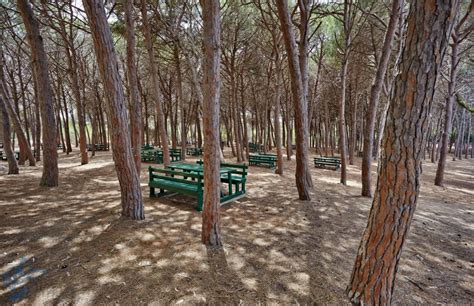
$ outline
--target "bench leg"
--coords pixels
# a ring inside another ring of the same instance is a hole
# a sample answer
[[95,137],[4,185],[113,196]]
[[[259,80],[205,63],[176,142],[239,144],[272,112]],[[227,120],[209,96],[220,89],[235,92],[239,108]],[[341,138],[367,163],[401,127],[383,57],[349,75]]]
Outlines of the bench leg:
[[203,209],[203,195],[204,194],[200,193],[198,195],[198,204],[197,209],[198,211],[202,211]]
[[155,188],[154,187],[150,187],[150,197],[155,197]]

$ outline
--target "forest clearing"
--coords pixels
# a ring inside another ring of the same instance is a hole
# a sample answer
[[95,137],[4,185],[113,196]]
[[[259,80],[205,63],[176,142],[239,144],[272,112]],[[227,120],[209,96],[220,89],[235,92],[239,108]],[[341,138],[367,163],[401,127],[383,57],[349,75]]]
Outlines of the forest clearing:
[[[0,201],[2,215],[0,264],[3,276],[9,264],[18,260],[20,254],[27,257],[32,268],[44,271],[41,275],[33,275],[16,291],[26,288],[24,304],[68,303],[81,304],[239,304],[270,303],[297,304],[345,304],[344,288],[350,275],[350,269],[370,206],[370,200],[359,195],[360,160],[349,168],[348,187],[338,184],[338,173],[330,170],[311,169],[319,188],[314,190],[312,202],[303,202],[287,195],[296,191],[292,175],[277,177],[268,169],[256,168],[249,173],[247,198],[223,206],[221,211],[224,248],[222,252],[208,252],[199,240],[201,217],[191,204],[194,200],[189,197],[171,197],[160,200],[144,197],[147,219],[139,223],[119,221],[120,196],[112,162],[108,153],[99,153],[87,167],[77,167],[80,156],[76,153],[60,158],[60,187],[45,191],[33,183],[40,177],[40,168],[25,167],[20,176],[0,176],[0,188],[7,191]],[[474,189],[474,158],[448,164],[450,176],[444,188],[426,184],[422,187],[417,210],[401,263],[393,299],[393,304],[469,304],[474,298],[474,264],[472,260],[474,212],[472,205]],[[436,165],[426,163],[422,183],[433,181]],[[142,193],[147,194],[147,172],[144,168],[141,173]],[[7,303],[12,293],[2,292],[1,304]],[[284,162],[290,174],[295,167],[294,161]]]
[[351,305],[472,304],[474,300],[474,137],[472,119],[474,111],[474,0],[159,0],[0,0],[0,305],[183,304],[308,304]]

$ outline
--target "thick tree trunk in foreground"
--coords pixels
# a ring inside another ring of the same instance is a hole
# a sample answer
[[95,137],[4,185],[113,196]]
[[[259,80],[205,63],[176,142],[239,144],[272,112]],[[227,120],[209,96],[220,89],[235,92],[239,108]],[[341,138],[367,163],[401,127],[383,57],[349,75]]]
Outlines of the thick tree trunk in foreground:
[[146,0],[141,0],[141,5],[142,25],[144,36],[145,43],[148,55],[148,59],[150,64],[149,68],[151,73],[152,79],[152,91],[156,106],[156,119],[158,127],[159,135],[161,139],[161,143],[163,151],[163,162],[165,167],[170,164],[170,160],[168,138],[166,128],[166,124],[163,107],[162,94],[160,89],[158,71],[154,59],[154,52],[150,27],[148,20],[146,5]]
[[51,85],[48,74],[48,63],[47,56],[44,49],[43,40],[39,30],[39,25],[27,0],[17,0],[17,6],[21,14],[25,27],[33,61],[34,75],[36,79],[36,84],[38,88],[37,92],[40,105],[42,126],[43,146],[43,171],[40,185],[50,187],[57,186],[59,178],[58,167],[58,160],[56,138],[56,125],[54,111],[53,95]]
[[111,140],[113,151],[113,157],[121,191],[122,216],[136,220],[141,220],[145,218],[141,192],[139,174],[137,171],[134,161],[131,148],[130,133],[128,126],[128,118],[126,110],[125,99],[118,69],[118,64],[114,47],[111,32],[107,21],[102,0],[83,0],[84,6],[89,22],[94,44],[94,48],[98,63],[101,77],[103,82],[108,104],[108,116],[110,124],[113,128],[111,130]]
[[390,18],[385,35],[382,51],[378,64],[376,75],[371,88],[369,103],[366,116],[366,127],[364,133],[362,165],[362,176],[361,180],[362,184],[362,196],[368,197],[372,197],[371,186],[371,172],[372,154],[374,139],[374,134],[376,119],[376,115],[378,111],[379,99],[389,62],[394,38],[397,25],[401,11],[401,6],[404,0],[392,0],[392,5]]
[[411,223],[419,193],[422,157],[428,132],[429,118],[436,81],[445,52],[458,4],[458,0],[427,0],[411,2],[405,46],[400,64],[400,73],[397,77],[387,117],[386,127],[382,142],[383,149],[381,156],[377,186],[367,226],[362,237],[347,293],[352,303],[367,305],[390,305],[398,265],[403,245]]
[[201,4],[203,12],[203,48],[204,52],[203,57],[203,116],[204,138],[204,172],[205,176],[204,183],[204,205],[202,227],[202,242],[206,245],[214,247],[222,247],[220,227],[220,149],[219,126],[220,92],[220,5],[218,0],[201,0]]
[[133,0],[126,0],[125,5],[126,34],[127,46],[127,74],[131,99],[130,116],[131,136],[132,152],[138,174],[140,173],[141,163],[141,152],[142,130],[142,116],[141,105],[138,84],[135,49],[135,26],[133,8]]
[[288,9],[288,4],[287,0],[276,0],[281,28],[283,35],[288,56],[289,68],[291,79],[291,86],[292,96],[295,108],[296,150],[296,183],[300,200],[310,200],[309,190],[312,186],[311,174],[309,170],[308,137],[308,124],[307,107],[300,66],[294,33],[292,29],[292,24],[290,20],[290,15]]
[[2,118],[3,136],[3,145],[5,154],[7,158],[8,164],[8,174],[18,174],[19,170],[18,163],[14,155],[14,152],[12,147],[11,138],[11,134],[10,123],[8,113],[2,97],[0,94],[0,117]]

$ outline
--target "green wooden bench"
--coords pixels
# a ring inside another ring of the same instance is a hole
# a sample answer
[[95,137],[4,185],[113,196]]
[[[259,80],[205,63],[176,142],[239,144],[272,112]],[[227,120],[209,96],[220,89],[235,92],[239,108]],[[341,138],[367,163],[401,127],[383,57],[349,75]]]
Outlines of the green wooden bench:
[[269,153],[259,152],[258,155],[265,156],[271,156],[277,158],[277,155],[273,153]]
[[274,169],[276,166],[276,162],[277,158],[275,156],[265,155],[256,155],[252,154],[250,155],[249,156],[249,165],[262,166],[268,166],[269,168]]
[[202,154],[202,148],[198,148],[190,147],[191,148],[186,148],[186,154],[190,156],[201,156]]
[[[181,160],[181,150],[179,149],[170,149],[170,161],[172,162],[176,162]],[[155,157],[154,161],[158,164],[162,164],[164,163],[163,158],[163,151],[161,150],[156,150]]]
[[[0,151],[0,158],[1,160],[5,160],[6,162],[7,158],[6,154],[2,151]],[[19,155],[21,154],[17,151],[15,151],[14,154],[16,160],[19,160]]]
[[[141,152],[141,161],[143,162],[147,162],[159,164],[163,164],[163,151],[160,149],[142,149]],[[170,161],[172,162],[176,162],[181,160],[181,150],[179,149],[170,149]]]
[[146,144],[142,146],[141,149],[142,150],[154,150],[154,149],[153,145],[147,144]]
[[[166,195],[166,191],[197,197],[198,201],[197,210],[202,212],[203,204],[203,193],[204,175],[202,166],[194,164],[174,164],[165,169],[160,169],[149,167],[149,177],[150,197],[156,197],[155,188],[161,189],[158,196]],[[228,186],[228,195],[221,190],[220,203],[222,205],[238,199],[245,196],[245,179],[238,182],[237,177],[232,174],[238,172],[228,167],[221,167],[221,182],[226,182]]]
[[95,151],[107,151],[109,150],[109,146],[107,142],[107,144],[104,144],[100,143],[102,144],[97,144],[91,145],[93,144],[87,144],[87,150],[89,151],[93,151],[93,147]]
[[341,160],[339,158],[335,157],[315,157],[314,159],[314,163],[315,167],[320,168],[326,168],[335,170],[339,169],[341,164]]
[[[220,163],[221,167],[226,168],[230,168],[235,169],[231,175],[231,182],[234,186],[234,193],[245,194],[246,192],[246,182],[248,171],[248,165],[244,164]],[[228,176],[225,174],[221,174],[221,182],[229,184],[230,181]],[[203,166],[203,161],[199,159],[196,163]]]
[[[194,173],[179,171],[175,171],[168,169],[160,169],[149,167],[149,179],[150,197],[156,197],[155,189],[160,189],[158,196],[162,196],[166,195],[166,191],[173,193],[183,194],[195,197],[198,199],[198,204],[197,209],[202,212],[203,200],[203,186],[202,175]],[[190,180],[187,178],[192,178],[195,180]]]
[[141,153],[141,161],[144,162],[154,162],[156,159],[156,152],[158,151],[151,149],[152,150],[148,149],[149,150],[142,150]]
[[263,151],[263,145],[258,144],[250,142],[248,143],[249,151],[253,153]]

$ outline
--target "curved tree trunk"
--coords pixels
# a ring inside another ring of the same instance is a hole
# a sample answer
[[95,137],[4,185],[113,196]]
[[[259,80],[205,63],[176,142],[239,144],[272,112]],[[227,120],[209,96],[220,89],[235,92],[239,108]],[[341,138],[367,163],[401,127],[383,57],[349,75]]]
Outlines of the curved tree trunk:
[[162,94],[160,89],[158,73],[154,58],[154,52],[150,27],[148,20],[146,5],[146,0],[141,0],[141,9],[142,23],[144,38],[149,60],[152,79],[152,91],[155,102],[156,108],[156,119],[157,123],[163,151],[163,162],[165,167],[170,164],[170,159],[169,150],[168,137],[166,129],[166,123],[164,114]]
[[455,98],[456,90],[456,82],[458,70],[458,65],[459,61],[458,54],[458,45],[455,40],[451,45],[451,56],[450,79],[448,85],[448,91],[446,100],[445,113],[445,117],[442,137],[441,138],[441,146],[437,170],[435,180],[435,185],[440,186],[444,186],[444,175],[446,163],[448,152],[449,140],[452,127],[452,123],[453,107]]
[[11,120],[12,120],[15,133],[17,134],[19,146],[23,148],[29,161],[29,166],[35,166],[36,162],[29,143],[28,142],[20,122],[18,115],[15,110],[12,104],[8,90],[4,81],[3,72],[1,69],[3,69],[2,64],[0,64],[0,72],[1,76],[0,85],[0,96],[3,97],[3,103],[8,113]]
[[2,118],[3,136],[3,146],[5,154],[7,158],[8,164],[8,174],[18,174],[19,170],[18,163],[15,157],[11,141],[11,134],[10,123],[8,113],[2,97],[0,94],[0,117]]
[[[368,197],[372,197],[371,186],[371,172],[372,154],[374,139],[374,134],[376,118],[379,103],[380,95],[385,77],[392,49],[392,43],[394,39],[398,21],[401,13],[401,7],[404,0],[392,0],[392,5],[390,18],[385,35],[382,51],[378,64],[376,75],[371,88],[369,103],[366,116],[366,125],[363,143],[362,172],[362,176],[361,180],[362,184],[362,196]],[[381,139],[380,134],[378,139]]]
[[131,102],[130,113],[131,138],[132,152],[137,172],[140,173],[141,163],[141,152],[142,130],[142,119],[141,102],[139,93],[137,73],[135,49],[135,26],[133,8],[133,0],[126,0],[125,5],[126,36],[127,44],[126,52],[127,54],[127,74],[130,91]]
[[295,118],[296,140],[297,149],[296,150],[296,183],[300,200],[310,200],[309,190],[312,186],[311,174],[309,170],[308,138],[307,105],[305,99],[305,90],[303,84],[303,79],[298,56],[295,37],[293,32],[288,9],[288,4],[287,0],[277,0],[277,5],[281,28],[283,35],[288,56],[289,68],[291,79],[291,86],[292,96],[295,108]]
[[38,98],[40,103],[43,141],[43,171],[40,185],[50,187],[57,186],[59,178],[58,165],[58,159],[56,139],[56,125],[54,111],[53,95],[48,73],[48,63],[47,56],[44,49],[43,40],[39,30],[39,25],[27,0],[17,0],[17,6],[20,12],[26,29],[28,41],[30,46],[33,63],[34,75],[36,79]]
[[141,220],[145,218],[140,185],[140,178],[135,165],[131,148],[130,133],[128,126],[128,116],[126,110],[124,94],[118,68],[118,64],[111,34],[104,9],[102,0],[84,0],[83,3],[89,22],[92,34],[94,44],[94,48],[98,63],[100,74],[103,82],[108,104],[108,113],[110,125],[114,127],[111,130],[111,139],[113,151],[113,157],[121,191],[122,216],[136,220]]
[[275,105],[274,116],[275,134],[277,157],[277,168],[275,172],[280,175],[283,175],[283,163],[282,142],[280,120],[281,98],[281,88],[282,84],[281,75],[281,68],[280,57],[278,53],[276,53],[275,63],[276,67],[275,74],[276,72],[275,93]]
[[382,142],[383,149],[381,153],[378,181],[367,226],[362,237],[347,293],[352,303],[367,305],[389,305],[391,301],[397,269],[404,243],[414,214],[420,186],[422,156],[426,141],[430,114],[437,76],[442,63],[452,26],[453,17],[458,7],[458,0],[427,0],[411,2],[406,42],[400,65],[400,73],[397,77],[387,117],[386,129]]

